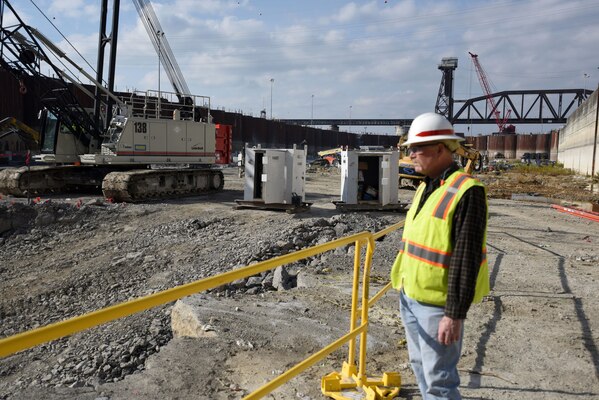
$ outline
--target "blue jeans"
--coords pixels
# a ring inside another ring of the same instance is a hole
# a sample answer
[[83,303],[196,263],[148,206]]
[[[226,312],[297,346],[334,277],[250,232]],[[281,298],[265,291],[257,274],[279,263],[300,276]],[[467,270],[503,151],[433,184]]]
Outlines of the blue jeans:
[[445,399],[462,399],[458,389],[460,382],[457,366],[461,352],[463,333],[463,329],[457,342],[448,346],[438,343],[437,336],[439,323],[444,314],[444,308],[419,302],[409,298],[401,289],[400,296],[400,313],[405,328],[410,362],[424,400]]

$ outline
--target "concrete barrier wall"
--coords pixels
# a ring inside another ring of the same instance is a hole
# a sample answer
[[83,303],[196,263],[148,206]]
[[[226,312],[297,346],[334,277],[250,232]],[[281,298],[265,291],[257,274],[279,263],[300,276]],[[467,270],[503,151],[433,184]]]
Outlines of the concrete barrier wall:
[[[568,119],[566,126],[559,133],[558,162],[563,163],[564,167],[572,169],[580,173],[590,175],[592,170],[593,147],[597,145],[594,138],[597,121],[596,116],[599,90],[596,90]],[[597,174],[599,167],[599,148],[597,148],[595,159],[595,174]]]
[[559,134],[559,130],[552,130],[550,134],[551,135],[551,139],[550,152],[549,150],[550,156],[550,160],[556,163],[557,159]]
[[516,158],[521,159],[527,152],[529,155],[536,153],[536,135],[528,134],[518,134],[517,137],[517,143]]
[[514,159],[518,156],[516,156],[517,139],[517,135],[514,134],[504,135],[504,151],[505,149],[504,155],[506,159]]

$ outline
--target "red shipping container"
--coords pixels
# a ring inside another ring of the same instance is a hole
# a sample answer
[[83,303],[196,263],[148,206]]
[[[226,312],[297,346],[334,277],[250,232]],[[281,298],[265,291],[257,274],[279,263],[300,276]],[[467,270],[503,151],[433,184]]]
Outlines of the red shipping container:
[[216,163],[226,165],[232,163],[232,141],[233,143],[232,126],[230,125],[216,124],[216,147],[215,151],[216,159]]

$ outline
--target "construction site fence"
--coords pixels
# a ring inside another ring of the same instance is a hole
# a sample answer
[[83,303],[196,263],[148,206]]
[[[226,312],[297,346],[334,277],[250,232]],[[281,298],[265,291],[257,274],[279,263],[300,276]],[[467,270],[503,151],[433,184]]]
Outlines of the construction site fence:
[[[347,245],[355,244],[350,323],[349,333],[312,355],[247,396],[243,399],[260,399],[336,350],[349,343],[348,359],[345,364],[357,378],[358,386],[366,382],[366,343],[368,324],[368,309],[380,299],[391,287],[390,283],[386,284],[377,294],[369,299],[370,273],[376,240],[404,226],[404,220],[375,233],[365,231],[281,256],[169,289],[108,307],[1,339],[0,344],[0,358],[4,358],[17,352],[97,326],[121,318],[125,317],[198,293],[267,271]],[[356,366],[356,338],[360,335],[359,361]],[[366,246],[366,250],[362,266],[362,246]],[[362,270],[362,288],[360,291],[360,270]]]

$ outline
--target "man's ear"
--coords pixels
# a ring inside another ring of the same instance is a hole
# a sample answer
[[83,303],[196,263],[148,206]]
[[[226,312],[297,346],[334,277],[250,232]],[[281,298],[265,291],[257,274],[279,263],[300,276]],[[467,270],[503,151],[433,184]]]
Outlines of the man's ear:
[[444,143],[440,142],[438,143],[437,144],[437,152],[436,152],[439,156],[442,155],[445,149],[449,150]]

